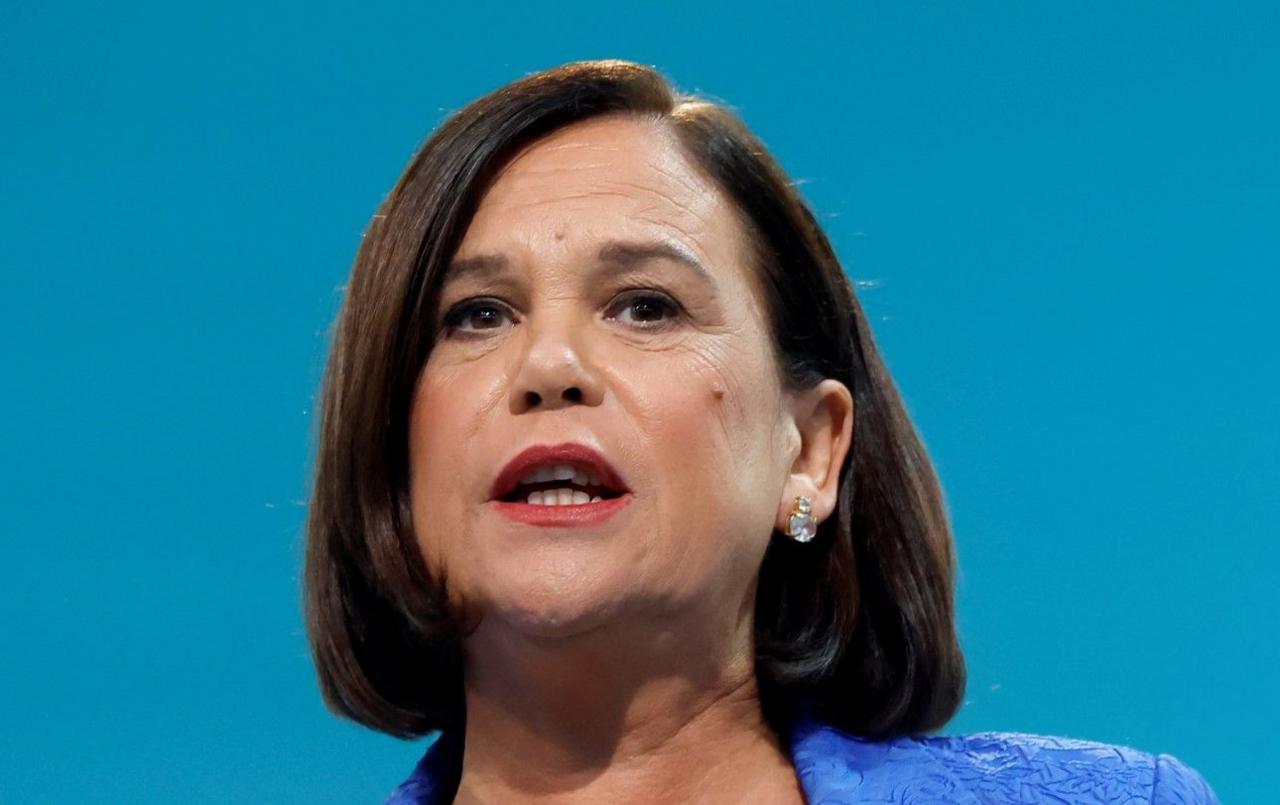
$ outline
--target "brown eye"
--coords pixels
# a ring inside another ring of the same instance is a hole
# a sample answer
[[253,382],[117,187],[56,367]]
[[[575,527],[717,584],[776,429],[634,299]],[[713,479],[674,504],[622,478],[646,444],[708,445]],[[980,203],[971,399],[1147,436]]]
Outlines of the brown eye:
[[612,318],[625,318],[628,314],[631,322],[645,328],[663,324],[679,315],[680,306],[665,294],[649,291],[626,294],[615,307],[620,313]]
[[443,327],[447,335],[455,332],[474,333],[478,331],[500,329],[503,317],[510,318],[507,308],[493,300],[477,299],[461,303],[452,308],[444,318]]

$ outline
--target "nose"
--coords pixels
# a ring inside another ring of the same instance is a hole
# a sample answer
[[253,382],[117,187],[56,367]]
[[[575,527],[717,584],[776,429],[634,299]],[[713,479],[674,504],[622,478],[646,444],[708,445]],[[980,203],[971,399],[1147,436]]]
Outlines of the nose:
[[602,383],[590,360],[579,347],[585,337],[566,316],[559,322],[546,319],[535,322],[531,316],[526,325],[526,348],[519,357],[511,388],[510,403],[511,413],[516,414],[537,410],[553,410],[579,404],[591,406],[599,405],[603,397]]

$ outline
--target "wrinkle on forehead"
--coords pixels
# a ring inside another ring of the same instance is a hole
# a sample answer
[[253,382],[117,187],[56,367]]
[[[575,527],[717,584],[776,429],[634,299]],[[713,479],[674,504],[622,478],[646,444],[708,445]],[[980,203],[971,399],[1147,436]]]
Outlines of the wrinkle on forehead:
[[[534,184],[540,193],[545,192],[543,179],[600,174],[594,180],[660,195],[679,206],[692,211],[693,203],[677,198],[682,194],[692,199],[707,199],[705,206],[713,205],[715,196],[699,178],[697,170],[683,153],[678,141],[666,126],[635,118],[610,116],[572,124],[528,145],[500,170],[486,196],[517,194]],[[601,129],[631,129],[619,134],[620,142],[600,142]],[[575,152],[596,152],[606,156],[602,159],[584,160]],[[635,137],[637,127],[654,136]],[[492,193],[500,184],[504,193]],[[662,178],[657,182],[653,182],[655,172]]]
[[522,240],[527,244],[550,241],[549,228],[562,236],[573,229],[585,236],[605,236],[611,231],[657,228],[678,235],[705,263],[733,262],[737,256],[737,236],[724,243],[703,241],[723,225],[726,211],[732,227],[738,225],[731,206],[716,185],[704,176],[685,154],[667,125],[629,116],[610,116],[573,123],[527,146],[503,168],[479,204],[461,250],[502,248],[490,238],[510,244]]
[[751,227],[737,203],[687,153],[669,125],[639,117],[613,114],[568,125],[528,145],[511,160],[483,197],[455,254],[456,258],[479,254],[505,254],[528,266],[558,263],[570,265],[575,254],[590,261],[600,243],[611,238],[674,238],[684,245],[715,275],[729,280],[722,287],[743,286],[741,298],[728,304],[748,306],[750,315],[767,323],[766,298],[756,266]]
[[579,182],[565,180],[569,171],[577,170],[573,166],[546,172],[555,176],[551,180],[525,175],[513,175],[488,193],[477,210],[477,214],[505,209],[518,209],[603,196],[612,196],[635,202],[637,206],[667,205],[688,216],[705,220],[712,212],[716,202],[715,193],[705,187],[683,192],[661,183],[646,181],[644,176],[620,175],[615,171],[596,170]]

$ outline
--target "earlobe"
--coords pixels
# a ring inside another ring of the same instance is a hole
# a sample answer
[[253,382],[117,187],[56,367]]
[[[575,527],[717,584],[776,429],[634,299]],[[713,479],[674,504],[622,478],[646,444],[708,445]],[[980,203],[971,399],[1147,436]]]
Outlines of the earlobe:
[[811,516],[816,524],[825,521],[834,511],[839,491],[840,471],[851,448],[855,412],[852,394],[844,384],[834,379],[826,379],[794,400],[793,411],[795,425],[800,435],[801,444],[785,488],[779,511],[779,530],[788,534],[788,527],[796,513],[793,509],[798,495],[808,499]]
[[812,540],[816,533],[818,524],[812,513],[812,504],[809,497],[802,495],[795,496],[791,509],[788,513],[783,533],[798,542],[804,543]]

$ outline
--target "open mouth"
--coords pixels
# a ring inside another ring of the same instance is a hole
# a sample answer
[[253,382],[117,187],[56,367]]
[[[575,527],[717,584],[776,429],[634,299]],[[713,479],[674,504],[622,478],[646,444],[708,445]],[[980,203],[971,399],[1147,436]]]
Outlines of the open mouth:
[[585,529],[594,536],[602,533],[599,529],[629,507],[634,498],[626,481],[601,452],[588,444],[569,442],[530,446],[508,461],[495,479],[490,490],[490,503],[499,515],[521,525],[550,529],[560,535],[564,529]]
[[634,499],[608,466],[589,460],[561,457],[551,462],[524,463],[522,471],[507,473],[498,489],[511,485],[509,489],[492,500],[499,514],[514,522],[529,526],[557,529],[599,527],[610,521]]
[[528,474],[509,491],[497,499],[505,502],[547,506],[579,505],[602,502],[620,497],[624,492],[614,488],[598,477],[593,469],[565,463],[542,467]]

